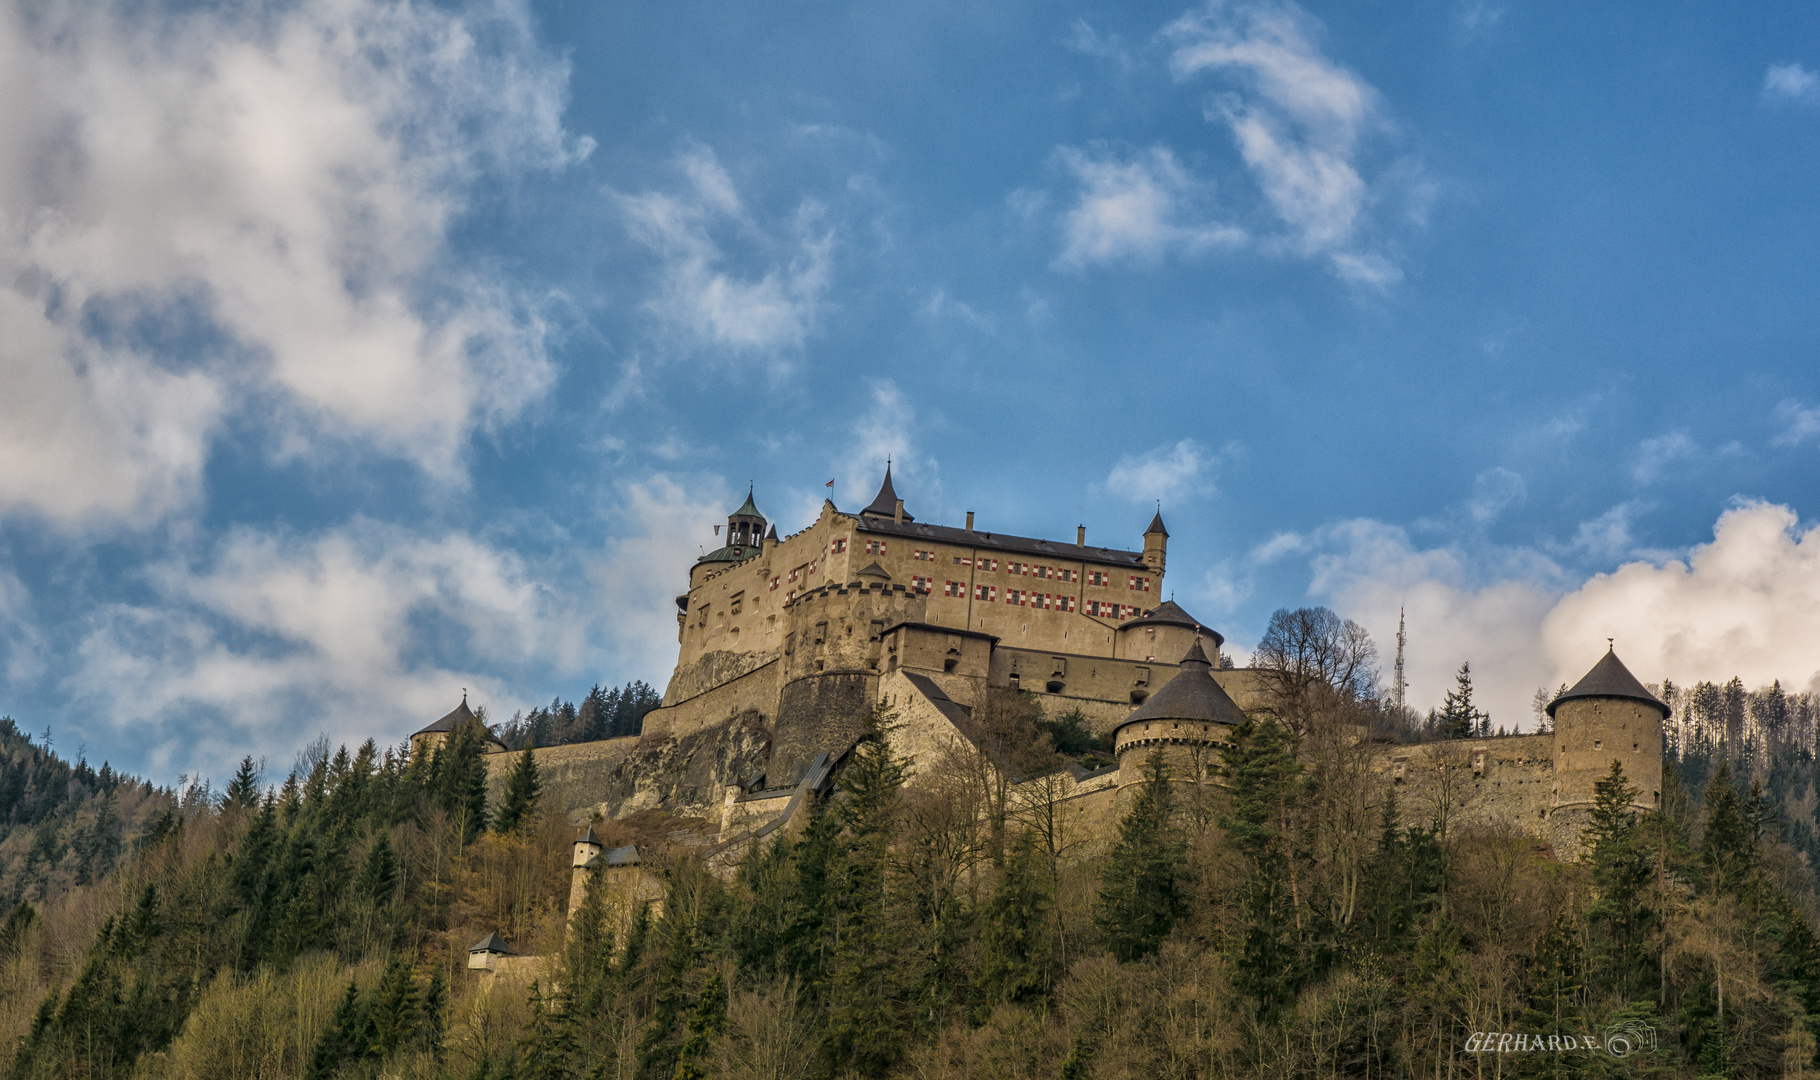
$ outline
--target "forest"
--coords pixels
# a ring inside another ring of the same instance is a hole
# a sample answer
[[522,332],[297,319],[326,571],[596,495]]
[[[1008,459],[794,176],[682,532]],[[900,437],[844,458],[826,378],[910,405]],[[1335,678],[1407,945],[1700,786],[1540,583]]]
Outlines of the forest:
[[[1078,729],[1046,722],[1026,695],[1002,693],[974,739],[918,776],[891,748],[892,715],[879,711],[805,829],[755,848],[730,875],[710,870],[702,823],[650,813],[595,826],[606,844],[638,843],[666,890],[621,936],[596,892],[568,919],[570,823],[543,805],[533,756],[519,752],[509,783],[489,797],[482,731],[470,726],[427,757],[397,749],[316,747],[285,776],[266,778],[250,758],[219,792],[199,780],[172,791],[61,761],[8,723],[0,731],[8,881],[20,883],[0,928],[0,1030],[8,1075],[20,1077],[806,1078],[1493,1077],[1798,1077],[1814,1072],[1820,1044],[1820,942],[1815,938],[1813,701],[1781,692],[1662,687],[1673,712],[1660,815],[1629,808],[1638,777],[1606,776],[1585,857],[1566,862],[1533,838],[1449,826],[1366,779],[1358,734],[1427,728],[1392,716],[1343,625],[1310,624],[1314,648],[1278,652],[1280,708],[1242,724],[1211,769],[1219,785],[1175,784],[1166,760],[1153,758],[1110,839],[1074,835],[1043,782],[995,783],[1004,774],[1039,780],[1070,757]],[[467,971],[467,948],[493,931],[545,965],[523,985]]]

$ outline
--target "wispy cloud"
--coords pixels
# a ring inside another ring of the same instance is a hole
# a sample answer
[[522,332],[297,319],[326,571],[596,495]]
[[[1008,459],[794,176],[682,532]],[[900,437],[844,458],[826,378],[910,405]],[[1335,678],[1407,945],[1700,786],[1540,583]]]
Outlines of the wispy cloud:
[[[709,147],[694,145],[685,150],[678,163],[687,184],[680,191],[617,196],[633,239],[657,255],[660,264],[658,292],[646,306],[668,326],[694,344],[724,349],[736,354],[764,354],[777,366],[789,366],[779,350],[797,349],[816,328],[830,282],[835,232],[823,223],[823,207],[812,199],[803,199],[777,238],[747,211],[732,179]],[[755,248],[747,273],[727,268],[735,259],[722,239],[741,238]]]
[[1233,443],[1215,454],[1193,439],[1185,438],[1175,443],[1153,448],[1140,454],[1122,456],[1112,468],[1101,487],[1105,491],[1138,502],[1162,501],[1172,502],[1216,491],[1217,472],[1220,466],[1238,455],[1239,447]]
[[464,11],[380,0],[306,0],[286,7],[107,2],[0,8],[0,94],[11,114],[0,130],[0,313],[0,513],[23,511],[67,525],[101,521],[148,523],[194,502],[213,435],[232,414],[254,412],[284,453],[305,453],[322,440],[350,440],[414,462],[443,480],[458,480],[464,443],[475,426],[514,415],[551,383],[537,306],[497,276],[463,263],[449,237],[477,179],[563,165],[592,147],[562,130],[568,67],[539,49],[525,8],[511,0]]
[[1773,439],[1774,444],[1780,446],[1798,446],[1820,435],[1820,407],[1808,406],[1793,400],[1784,400],[1776,407],[1775,417],[1782,429]]
[[1521,506],[1527,495],[1527,486],[1521,475],[1505,467],[1494,467],[1479,474],[1475,479],[1473,494],[1467,503],[1468,513],[1475,522],[1484,524],[1496,519],[1504,510],[1512,506]]
[[1157,147],[1124,158],[1104,147],[1089,150],[1067,147],[1060,151],[1061,159],[1080,185],[1079,198],[1063,217],[1065,243],[1059,262],[1077,267],[1096,262],[1155,261],[1170,253],[1191,254],[1211,248],[1243,243],[1243,230],[1210,219],[1212,183],[1189,175],[1168,149]]
[[1792,104],[1811,106],[1820,104],[1820,75],[1796,63],[1770,64],[1765,73],[1761,92],[1765,103]]
[[1162,32],[1174,46],[1170,65],[1179,82],[1210,74],[1224,79],[1232,89],[1217,96],[1208,108],[1208,118],[1224,123],[1265,199],[1287,231],[1278,241],[1291,253],[1324,259],[1336,275],[1358,284],[1383,288],[1401,279],[1401,270],[1386,254],[1364,242],[1361,225],[1374,191],[1362,171],[1360,145],[1366,131],[1388,126],[1379,94],[1365,80],[1324,55],[1314,43],[1321,24],[1294,4],[1211,4],[1183,15]]
[[1650,484],[1661,478],[1673,463],[1695,457],[1701,452],[1698,443],[1685,432],[1676,431],[1645,439],[1640,443],[1635,464],[1632,471],[1633,477],[1639,484]]
[[1137,64],[1136,53],[1116,34],[1098,32],[1084,19],[1077,18],[1071,24],[1065,43],[1068,48],[1079,53],[1110,61],[1122,69],[1130,69]]

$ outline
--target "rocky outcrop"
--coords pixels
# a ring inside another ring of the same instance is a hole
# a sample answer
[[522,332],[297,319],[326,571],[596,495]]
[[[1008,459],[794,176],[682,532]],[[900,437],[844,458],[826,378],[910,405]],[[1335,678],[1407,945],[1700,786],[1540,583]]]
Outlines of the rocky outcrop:
[[[580,824],[597,814],[606,819],[621,818],[642,810],[660,809],[679,815],[719,819],[726,791],[742,779],[763,771],[772,734],[756,712],[748,712],[680,737],[658,735],[547,748],[534,751],[544,783],[544,805]],[[518,754],[499,754],[490,756],[491,799],[497,804]]]
[[751,652],[717,651],[707,653],[691,664],[675,670],[660,703],[667,707],[688,700],[748,673],[778,658],[779,650]]

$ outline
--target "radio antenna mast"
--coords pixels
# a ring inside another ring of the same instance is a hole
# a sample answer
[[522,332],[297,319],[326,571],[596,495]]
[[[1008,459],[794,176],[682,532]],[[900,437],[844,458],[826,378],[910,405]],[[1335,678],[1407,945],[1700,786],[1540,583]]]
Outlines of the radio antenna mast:
[[1406,688],[1404,652],[1406,642],[1404,610],[1400,605],[1399,612],[1399,623],[1396,638],[1397,647],[1394,666],[1393,687],[1394,700],[1399,719],[1404,715]]

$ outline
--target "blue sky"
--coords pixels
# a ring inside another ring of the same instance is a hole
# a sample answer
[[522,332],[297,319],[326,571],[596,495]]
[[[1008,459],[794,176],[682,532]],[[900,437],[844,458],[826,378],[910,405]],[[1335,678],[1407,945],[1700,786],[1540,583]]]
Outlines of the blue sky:
[[398,4],[374,0],[303,0],[247,6],[50,3],[0,19],[0,434],[0,708],[57,743],[159,777],[222,772],[245,752],[283,764],[313,735],[395,742],[470,691],[498,715],[602,682],[666,679],[675,648],[671,595],[747,482],[785,532],[811,521],[830,477],[843,508],[869,499],[888,454],[917,516],[1015,532],[1133,545],[1158,499],[1172,530],[1169,589],[1246,655],[1275,607],[1324,602],[1368,625],[1388,657],[1399,606],[1408,608],[1412,698],[1431,705],[1470,659],[1496,723],[1527,724],[1533,689],[1578,677],[1611,637],[1642,679],[1728,678],[1820,689],[1820,541],[1809,537],[1820,435],[1815,249],[1820,248],[1820,13],[1804,5],[1249,4]]

